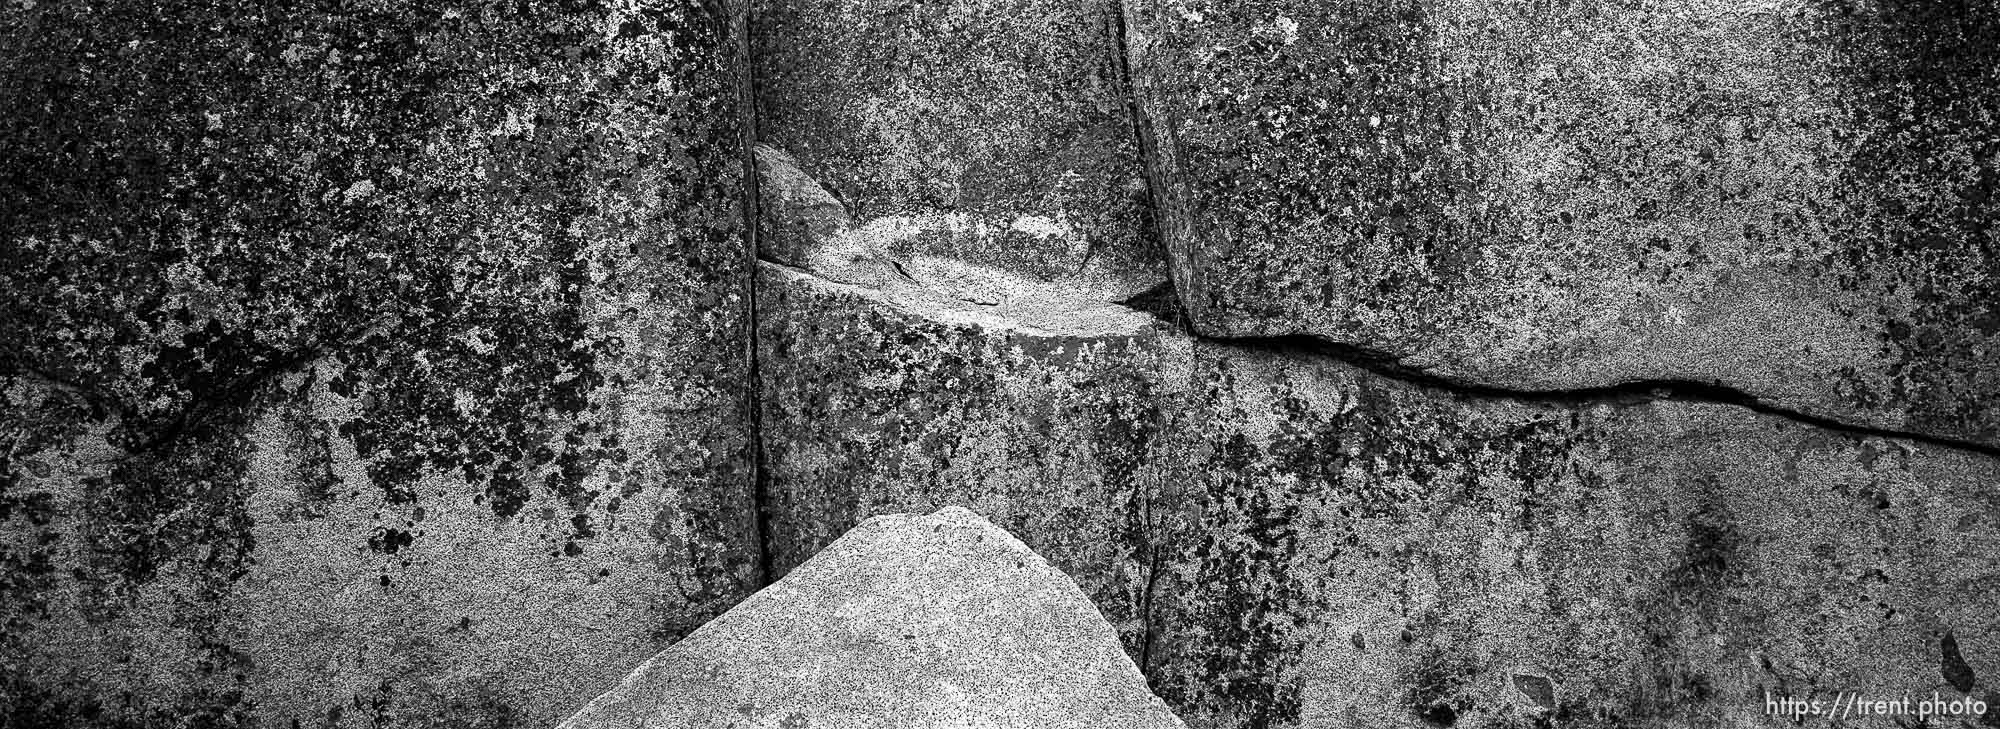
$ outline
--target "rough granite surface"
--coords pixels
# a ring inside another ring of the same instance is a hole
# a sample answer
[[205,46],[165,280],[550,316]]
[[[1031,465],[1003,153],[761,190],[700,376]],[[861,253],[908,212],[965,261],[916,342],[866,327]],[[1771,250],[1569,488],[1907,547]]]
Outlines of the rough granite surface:
[[1987,677],[2000,670],[2000,464],[1984,455],[1902,440],[1844,434],[1731,405],[1634,400],[1528,402],[1462,395],[1390,379],[1313,354],[1192,340],[1161,324],[1059,338],[1015,321],[965,318],[909,293],[890,295],[767,266],[761,333],[771,554],[782,571],[870,515],[961,504],[1002,523],[1068,573],[1098,602],[1157,691],[1193,727],[1751,726],[1766,723],[1764,691],[1796,697],[1842,691],[2000,698]]
[[1125,0],[1127,50],[1172,270],[1197,332],[1214,337],[1308,336],[1375,351],[1416,369],[1466,382],[1529,390],[1568,389],[1643,380],[1721,384],[1779,406],[1856,424],[2000,444],[2000,111],[2000,7],[1988,2],[1886,3],[1804,0],[1764,3],[1667,2],[1493,3],[1482,0]]
[[797,166],[843,205],[869,248],[896,259],[934,258],[988,265],[1023,276],[1113,288],[1114,299],[1144,291],[1164,276],[1163,257],[1150,237],[1146,183],[1133,130],[1117,35],[1116,5],[1072,0],[974,0],[970,2],[883,3],[852,0],[757,0],[752,40],[759,140],[796,159]]
[[1160,574],[1153,576],[1147,675],[1191,725],[1231,727],[1531,726],[1602,727],[1777,726],[1791,721],[1766,714],[1765,695],[1830,698],[1835,694],[2000,699],[1992,678],[2000,668],[2000,465],[1987,456],[1907,441],[1842,434],[1727,405],[1688,403],[1531,405],[1459,396],[1391,381],[1320,359],[1202,345],[1186,401],[1164,429],[1162,491],[1151,495]]
[[[1990,2],[1309,0],[755,1],[90,3],[17,0],[0,8],[0,727],[493,729],[549,726],[632,675],[598,710],[806,685],[811,665],[839,692],[683,708],[710,719],[784,726],[865,701],[892,711],[1056,717],[1036,691],[1208,729],[1797,726],[1766,711],[1766,696],[2000,697],[2000,6]],[[855,550],[954,531],[962,541],[878,562]],[[869,662],[945,671],[983,654],[953,693]],[[771,616],[791,599],[825,608],[794,626]],[[899,608],[870,617],[829,611],[843,598]],[[2000,728],[2000,711],[1928,726]],[[989,650],[953,654],[905,634]]]
[[760,346],[766,499],[771,515],[765,538],[774,574],[784,574],[870,515],[967,506],[1007,529],[1080,583],[1132,648],[1138,648],[1145,559],[1146,486],[1137,481],[1164,416],[1152,388],[1164,358],[1156,321],[1132,311],[1101,329],[1057,331],[954,307],[950,298],[904,288],[903,295],[830,282],[807,273],[764,264],[760,285]]
[[647,2],[607,7],[469,3],[241,4],[175,0],[157,3],[12,3],[0,10],[0,408],[0,725],[28,727],[546,727],[651,654],[759,587],[745,409],[746,308],[738,42],[727,21],[697,2]]
[[865,520],[790,573],[636,669],[621,685],[590,702],[559,729],[648,729],[781,727],[951,729],[1172,729],[1183,725],[1147,687],[1138,669],[1119,647],[1112,629],[1071,580],[1006,531],[962,507],[949,507],[928,515],[885,515]]

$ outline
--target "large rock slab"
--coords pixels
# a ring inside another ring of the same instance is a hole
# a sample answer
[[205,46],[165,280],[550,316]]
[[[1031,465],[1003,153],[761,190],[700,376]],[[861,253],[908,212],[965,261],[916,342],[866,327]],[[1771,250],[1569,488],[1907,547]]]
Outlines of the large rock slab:
[[1310,336],[1378,352],[1429,374],[1507,388],[1551,391],[1645,380],[1721,384],[1779,406],[1869,426],[1990,443],[2000,442],[2000,256],[1995,139],[2000,139],[2000,11],[1983,2],[1917,6],[1786,2],[1755,7],[1702,2],[1533,4],[1443,0],[1382,2],[1126,0],[1129,54],[1175,279],[1198,331],[1214,337]]
[[1114,633],[1073,582],[1017,539],[969,510],[952,506],[927,516],[897,515],[869,518],[787,575],[636,669],[621,685],[597,698],[561,725],[561,729],[664,729],[684,727],[871,727],[1166,728],[1183,726],[1159,699],[1147,691],[1143,677],[1119,647]]
[[[889,5],[855,0],[769,0],[754,3],[753,18],[759,140],[814,181],[852,217],[852,244],[917,267],[934,258],[990,266],[1035,279],[1068,281],[1114,300],[1144,290],[1162,278],[1163,258],[1148,234],[1146,185],[1131,120],[1117,38],[1116,5],[1072,0],[986,0]],[[800,237],[814,232],[780,226],[768,229],[761,247],[771,261],[811,267],[796,256]],[[798,197],[766,194],[773,205]]]
[[2000,541],[2000,465],[1990,456],[1904,440],[1855,435],[1724,404],[1636,400],[1470,396],[1384,377],[1313,353],[1189,339],[1156,321],[1088,332],[958,309],[909,288],[869,289],[767,267],[760,332],[773,560],[782,570],[868,515],[960,504],[987,512],[1074,577],[1111,619],[1156,691],[1192,726],[1249,727],[1753,725],[1765,719],[1765,694],[1987,695],[1987,677],[2000,667],[2000,578],[1991,554]]
[[14,4],[0,11],[0,259],[0,566],[0,723],[27,726],[437,726],[543,726],[760,585],[745,409],[746,266],[738,36],[700,2],[652,2],[588,9],[397,3],[260,6],[182,0],[147,4]]

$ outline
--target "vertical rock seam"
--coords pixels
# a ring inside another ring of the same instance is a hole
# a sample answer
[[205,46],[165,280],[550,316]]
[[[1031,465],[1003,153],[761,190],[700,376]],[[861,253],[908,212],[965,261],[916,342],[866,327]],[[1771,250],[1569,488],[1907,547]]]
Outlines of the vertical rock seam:
[[758,138],[757,125],[755,64],[751,62],[750,29],[754,5],[748,0],[738,0],[730,10],[730,21],[735,40],[740,71],[737,78],[740,101],[739,117],[742,142],[740,146],[744,180],[741,211],[744,217],[745,295],[745,343],[748,369],[744,397],[751,446],[750,461],[752,503],[757,511],[753,521],[757,531],[759,586],[769,586],[774,580],[768,535],[770,507],[767,501],[764,462],[765,445],[762,428],[761,380],[757,339],[758,303],[757,277],[761,210],[761,181],[755,155]]
[[[1146,222],[1149,229],[1143,232],[1165,254],[1160,228],[1162,221],[1160,214],[1162,182],[1155,160],[1156,145],[1143,115],[1132,69],[1128,35],[1130,22],[1124,0],[1109,0],[1113,7],[1110,19],[1116,67],[1120,75],[1118,81],[1130,119],[1140,165],[1146,181]],[[1139,598],[1138,611],[1140,626],[1138,665],[1151,684],[1151,657],[1154,638],[1152,612],[1160,565],[1158,545],[1151,540],[1158,531],[1150,508],[1146,508],[1147,575]],[[1174,301],[1175,324],[1186,328],[1186,322],[1180,320],[1184,305],[1179,302],[1176,272],[1172,264],[1164,268],[1167,298]]]

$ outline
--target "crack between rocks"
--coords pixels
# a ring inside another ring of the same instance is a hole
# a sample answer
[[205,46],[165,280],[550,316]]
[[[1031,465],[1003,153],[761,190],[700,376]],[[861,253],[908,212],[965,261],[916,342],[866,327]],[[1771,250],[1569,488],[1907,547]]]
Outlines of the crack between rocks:
[[762,419],[763,387],[760,358],[759,263],[761,259],[761,182],[755,152],[758,139],[756,79],[751,30],[755,15],[753,4],[748,0],[738,0],[738,15],[734,23],[740,72],[738,80],[740,152],[744,180],[742,210],[745,222],[745,340],[747,375],[745,404],[750,454],[749,462],[751,495],[758,566],[758,588],[767,587],[776,581],[772,543],[772,519]]
[[1771,403],[1743,390],[1719,382],[1669,378],[1632,380],[1596,386],[1542,389],[1509,387],[1448,377],[1408,365],[1391,353],[1357,345],[1327,340],[1311,335],[1289,335],[1254,337],[1212,337],[1186,329],[1188,336],[1211,343],[1282,353],[1305,354],[1334,360],[1386,378],[1459,396],[1578,408],[1600,405],[1627,406],[1666,401],[1730,405],[1815,428],[1853,435],[1898,439],[2000,459],[2000,445],[1906,430],[1852,423]]
[[[1118,83],[1124,95],[1141,171],[1146,177],[1146,230],[1166,266],[1165,291],[1151,293],[1173,310],[1152,310],[1126,302],[1117,302],[1122,306],[1150,314],[1192,334],[1194,327],[1186,317],[1186,304],[1180,303],[1180,281],[1174,272],[1174,263],[1166,244],[1166,225],[1160,213],[1166,192],[1164,174],[1158,165],[1158,141],[1146,119],[1146,110],[1138,97],[1138,81],[1132,72],[1131,16],[1125,0],[1108,0],[1111,6],[1112,54],[1118,65]],[[1146,500],[1146,582],[1138,598],[1139,625],[1138,672],[1146,681],[1146,687],[1158,695],[1160,680],[1152,664],[1154,646],[1160,639],[1154,608],[1160,592],[1160,543],[1165,540],[1151,508],[1163,497],[1158,493],[1147,493]],[[1133,298],[1147,298],[1147,291]]]
[[[1293,356],[1307,356],[1336,362],[1380,377],[1452,396],[1581,409],[1600,405],[1619,407],[1664,402],[1728,405],[1815,428],[1852,435],[1897,439],[2000,459],[2000,445],[1916,431],[1852,423],[1779,405],[1718,381],[1665,378],[1630,380],[1603,385],[1566,388],[1520,388],[1449,377],[1407,364],[1390,352],[1303,334],[1235,337],[1206,335],[1194,330],[1174,312],[1162,312],[1159,306],[1139,301],[1157,295],[1179,303],[1179,292],[1164,286],[1126,301],[1108,302],[1149,316],[1190,339],[1214,345]],[[756,262],[791,270],[820,280],[835,282],[813,271],[759,256]]]
[[[1852,424],[1768,403],[1747,392],[1716,382],[1668,379],[1637,380],[1592,387],[1537,390],[1508,387],[1451,378],[1408,365],[1391,353],[1305,335],[1250,337],[1210,337],[1197,332],[1185,314],[1184,289],[1169,255],[1165,290],[1154,295],[1173,310],[1117,302],[1163,321],[1193,339],[1217,345],[1324,358],[1379,376],[1456,397],[1489,399],[1575,408],[1637,405],[1666,401],[1729,405],[1831,432],[1898,439],[2000,459],[2000,446],[1903,430]],[[757,360],[756,267],[760,261],[787,268],[795,267],[760,256],[757,225],[762,215],[756,193],[759,180],[754,160],[755,124],[754,74],[749,59],[745,19],[745,126],[751,141],[744,146],[748,195],[745,209],[751,223],[747,239],[752,268],[749,273],[752,430],[759,550],[766,586],[773,580],[769,491],[765,471],[761,410],[762,387]],[[1109,0],[1114,59],[1145,179],[1151,240],[1165,253],[1168,222],[1161,217],[1167,192],[1155,132],[1141,105],[1132,67],[1128,9],[1123,0]],[[1157,689],[1160,679],[1153,665],[1156,644],[1162,641],[1156,607],[1160,591],[1163,538],[1151,507],[1166,497],[1156,491],[1145,494],[1147,543],[1145,580],[1139,595],[1138,668],[1150,687]],[[909,275],[898,262],[896,271],[907,279]],[[817,272],[802,271],[822,280]]]
[[[1168,255],[1166,289],[1156,297],[1174,303],[1171,314],[1131,302],[1118,302],[1166,321],[1193,338],[1211,343],[1321,356],[1391,379],[1463,396],[1577,407],[1602,404],[1629,405],[1660,401],[1725,404],[1820,429],[1854,435],[1893,438],[2000,459],[2000,445],[1900,429],[1857,424],[1781,406],[1722,383],[1680,379],[1633,380],[1592,387],[1552,389],[1513,388],[1438,375],[1406,364],[1392,353],[1308,335],[1248,337],[1217,337],[1201,334],[1187,318],[1182,284]],[[1112,26],[1118,67],[1145,176],[1154,240],[1164,250],[1168,223],[1160,216],[1167,203],[1157,139],[1141,104],[1132,68],[1128,9],[1124,0],[1112,0],[1114,10]]]
[[[1140,104],[1132,66],[1128,34],[1130,20],[1124,0],[1108,0],[1111,6],[1110,28],[1119,87],[1124,97],[1141,170],[1146,182],[1146,204],[1149,230],[1141,232],[1150,237],[1166,264],[1168,296],[1177,304],[1178,288],[1170,258],[1165,249],[1163,228],[1160,217],[1162,189],[1156,164],[1155,141]],[[1154,609],[1160,573],[1160,535],[1153,517],[1152,506],[1161,495],[1149,492],[1144,498],[1147,511],[1147,574],[1139,599],[1140,631],[1138,669],[1150,688],[1155,688],[1157,681],[1152,664],[1153,649],[1159,633],[1155,629]],[[1186,322],[1173,320],[1172,324],[1191,331]]]

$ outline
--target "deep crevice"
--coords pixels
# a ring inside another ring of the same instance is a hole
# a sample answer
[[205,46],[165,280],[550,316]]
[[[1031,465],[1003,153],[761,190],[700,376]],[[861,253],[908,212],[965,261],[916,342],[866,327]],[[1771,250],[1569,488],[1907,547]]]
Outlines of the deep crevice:
[[758,142],[756,68],[751,37],[756,7],[748,0],[737,0],[740,4],[735,12],[736,55],[741,69],[738,77],[740,142],[744,183],[741,213],[744,219],[745,272],[745,352],[747,371],[744,397],[750,454],[749,463],[751,493],[760,590],[776,581],[771,535],[772,511],[766,470],[765,443],[762,425],[762,387],[759,338],[760,313],[758,309],[762,220],[761,181],[756,159],[756,146]]
[[1755,395],[1719,382],[1679,379],[1642,379],[1586,387],[1540,389],[1511,387],[1452,378],[1407,365],[1396,356],[1380,350],[1303,335],[1221,338],[1201,335],[1189,329],[1187,335],[1212,343],[1281,353],[1302,354],[1327,358],[1391,379],[1460,396],[1579,408],[1597,405],[1634,405],[1665,401],[1730,405],[1821,429],[1861,436],[1892,438],[2000,458],[2000,445],[1899,429],[1855,424],[1766,402]]
[[1113,303],[1154,317],[1184,330],[1188,327],[1172,282],[1162,281],[1161,283],[1125,299]]

